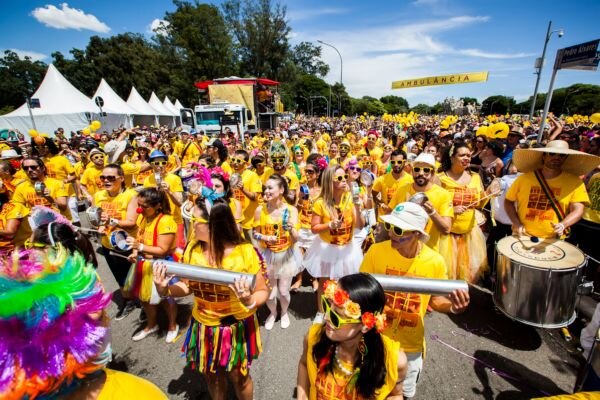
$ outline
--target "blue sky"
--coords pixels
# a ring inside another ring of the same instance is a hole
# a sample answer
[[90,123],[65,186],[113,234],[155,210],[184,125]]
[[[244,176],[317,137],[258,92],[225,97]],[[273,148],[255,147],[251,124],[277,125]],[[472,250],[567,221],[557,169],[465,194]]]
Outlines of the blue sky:
[[[548,46],[546,62],[540,85],[541,92],[547,90],[556,49],[600,38],[600,30],[597,19],[600,14],[600,0],[576,1],[503,1],[397,0],[295,1],[287,0],[288,18],[292,28],[291,43],[322,40],[335,45],[343,57],[343,80],[351,96],[358,97],[368,95],[376,97],[393,94],[405,97],[412,106],[418,103],[433,104],[447,97],[471,96],[482,100],[495,93],[514,97],[520,102],[532,94],[535,81],[533,66],[535,58],[541,55],[548,22],[553,20],[553,29],[565,28],[562,39],[553,33]],[[175,10],[170,0],[129,1],[103,0],[72,0],[67,4],[48,0],[38,1],[2,0],[0,49],[11,49],[49,63],[52,51],[60,51],[67,56],[70,48],[84,48],[92,35],[108,36],[125,32],[138,32],[150,36],[152,22],[163,18],[165,12]],[[490,71],[489,80],[485,83],[391,90],[391,82],[395,80],[469,71]],[[600,72],[560,70],[554,87],[563,87],[575,83],[600,84]],[[340,79],[340,62],[338,54],[331,48],[323,47],[323,58],[332,68],[325,80],[332,83]]]

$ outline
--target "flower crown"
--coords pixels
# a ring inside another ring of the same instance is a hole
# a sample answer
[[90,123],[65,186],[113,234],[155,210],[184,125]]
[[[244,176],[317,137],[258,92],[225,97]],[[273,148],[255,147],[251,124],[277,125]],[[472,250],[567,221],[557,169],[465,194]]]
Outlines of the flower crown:
[[329,280],[324,283],[324,296],[331,301],[337,306],[343,308],[345,313],[349,318],[356,319],[360,319],[362,324],[369,329],[374,327],[378,333],[382,333],[386,326],[386,315],[382,312],[366,312],[362,313],[359,305],[355,302],[351,300],[349,294],[345,290],[338,288],[338,285],[336,281]]

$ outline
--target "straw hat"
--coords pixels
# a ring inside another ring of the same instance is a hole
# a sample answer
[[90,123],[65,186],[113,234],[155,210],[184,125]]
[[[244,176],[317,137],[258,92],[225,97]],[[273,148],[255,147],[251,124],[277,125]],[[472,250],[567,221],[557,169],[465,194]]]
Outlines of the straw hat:
[[588,173],[600,165],[600,157],[586,153],[570,149],[567,142],[562,140],[552,140],[543,148],[515,149],[513,155],[513,162],[520,172],[530,172],[542,168],[542,157],[543,153],[555,153],[568,155],[562,167],[563,171],[579,176],[584,175]]

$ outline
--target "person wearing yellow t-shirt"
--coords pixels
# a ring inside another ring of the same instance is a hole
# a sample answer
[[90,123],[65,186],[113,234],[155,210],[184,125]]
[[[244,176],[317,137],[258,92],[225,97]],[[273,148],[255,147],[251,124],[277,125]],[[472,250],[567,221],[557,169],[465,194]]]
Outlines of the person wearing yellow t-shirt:
[[421,204],[430,217],[430,219],[425,230],[429,236],[428,246],[437,251],[440,237],[449,234],[452,224],[452,220],[454,216],[452,195],[440,186],[431,181],[435,175],[435,159],[432,154],[421,153],[412,163],[412,174],[414,181],[412,184],[406,184],[397,188],[394,196],[388,205],[392,209],[398,204],[408,201],[417,193],[425,194],[426,198]]
[[91,162],[86,168],[80,178],[81,188],[83,193],[87,198],[90,203],[92,204],[95,193],[99,191],[103,187],[103,183],[99,178],[104,168],[105,162],[105,155],[100,149],[92,149],[89,155]]
[[[446,263],[443,257],[425,244],[429,239],[425,229],[429,219],[426,211],[419,205],[409,202],[397,204],[390,214],[381,217],[391,240],[373,244],[365,255],[360,268],[360,272],[397,276],[433,279],[447,279]],[[386,304],[385,311],[387,318],[384,334],[402,347],[408,360],[408,369],[402,388],[405,398],[411,398],[415,396],[417,380],[422,368],[425,347],[424,330],[424,318],[428,304],[436,311],[455,314],[464,312],[469,304],[469,293],[465,290],[455,290],[448,296],[433,296],[426,294],[395,292],[386,292]]]
[[288,192],[285,200],[290,204],[295,205],[298,200],[298,193],[300,184],[295,172],[293,172],[287,168],[287,160],[286,155],[278,154],[276,155],[271,155],[272,167],[265,168],[265,172],[262,177],[263,184],[265,184],[272,174],[278,174],[286,178],[288,185]]
[[402,388],[407,366],[406,356],[398,344],[382,334],[384,323],[385,294],[379,283],[369,274],[353,274],[341,278],[337,283],[328,281],[326,295],[321,298],[326,310],[326,324],[313,324],[305,337],[303,352],[299,361],[297,379],[297,400],[336,399],[373,399],[382,400],[402,397]]
[[292,279],[300,270],[302,262],[302,256],[296,244],[298,237],[298,212],[296,208],[286,203],[284,199],[287,189],[287,180],[279,174],[274,174],[267,180],[263,196],[265,203],[257,207],[254,216],[254,223],[253,238],[260,244],[262,253],[265,260],[273,289],[267,302],[270,313],[265,322],[265,330],[272,330],[277,316],[277,299],[279,299],[281,310],[281,329],[289,328],[290,320],[287,312],[291,300],[290,291]]
[[[194,301],[191,321],[183,347],[188,366],[205,375],[211,398],[227,398],[228,379],[232,383],[237,399],[249,400],[253,398],[253,382],[248,368],[262,351],[259,326],[255,311],[267,301],[270,289],[265,266],[256,249],[242,238],[226,200],[199,197],[192,211],[192,224],[195,238],[189,243],[183,256],[183,263],[236,272],[256,275],[254,288],[250,289],[250,282],[243,278],[237,279],[234,285],[220,285],[187,280],[174,283],[167,277],[165,266],[157,265],[153,279],[160,296],[182,297],[193,293]],[[236,335],[222,335],[227,331],[236,331]]]
[[[28,178],[20,178],[16,177],[17,170],[15,166],[14,160],[4,159],[0,159],[0,195],[5,193],[9,201],[10,200],[17,186],[25,180]],[[2,151],[2,153],[6,153],[6,151]]]
[[[145,165],[149,165],[149,156],[151,149],[144,144],[137,147],[137,157],[131,158],[130,162],[133,162],[136,166],[135,170],[140,170],[133,177],[133,184],[136,186],[141,186],[147,177],[149,177],[152,173],[152,168],[144,168]],[[127,178],[128,169],[124,168]]]
[[590,201],[584,182],[578,177],[588,173],[600,164],[600,157],[569,149],[567,141],[559,140],[550,141],[545,148],[525,149],[516,149],[513,154],[513,161],[519,172],[524,172],[514,182],[507,192],[504,204],[508,215],[512,223],[513,232],[523,235],[535,236],[541,238],[554,238],[563,236],[569,228],[580,220],[584,212],[585,207]]
[[181,210],[181,206],[183,202],[183,185],[181,180],[176,174],[166,173],[167,162],[168,164],[167,156],[158,150],[154,150],[150,155],[149,160],[152,167],[153,174],[149,175],[143,182],[143,187],[156,187],[165,192],[169,202],[172,216],[178,227],[176,245],[181,249],[185,248],[185,232]]
[[183,142],[182,141],[183,146],[181,150],[180,158],[182,167],[186,168],[190,162],[197,162],[202,152],[200,145],[194,140],[194,136],[190,135],[182,138]]
[[40,205],[52,208],[62,213],[67,212],[67,192],[64,186],[63,182],[47,177],[45,165],[41,159],[37,157],[25,157],[22,162],[22,168],[27,173],[28,179],[17,186],[13,195],[12,201],[22,204],[29,209],[36,205]]
[[350,143],[346,140],[343,140],[338,146],[339,151],[339,155],[335,160],[337,165],[341,165],[345,168],[352,157],[351,152],[351,147]]
[[230,158],[230,162],[234,171],[234,174],[238,174],[240,177],[236,186],[231,188],[233,196],[241,205],[242,209],[242,217],[241,226],[246,237],[250,238],[254,220],[254,214],[257,207],[259,198],[262,192],[262,183],[256,172],[248,168],[249,156],[248,152],[244,150],[237,150],[234,156]]
[[394,196],[397,187],[414,182],[412,176],[404,171],[404,167],[406,162],[406,153],[400,150],[394,150],[390,156],[391,171],[375,179],[372,190],[373,195],[373,199],[377,206],[378,215],[380,216],[390,213],[391,209],[388,205],[390,201]]
[[[103,189],[95,193],[93,204],[102,209],[101,221],[103,233],[102,240],[102,252],[117,283],[122,291],[132,262],[111,253],[115,252],[123,255],[129,255],[131,251],[122,251],[111,243],[110,236],[114,231],[123,230],[130,236],[135,236],[137,232],[137,192],[132,189],[127,189],[124,184],[125,179],[123,170],[118,164],[108,164],[103,170],[99,178],[103,185]],[[118,309],[115,319],[120,320],[129,314],[135,307],[134,302],[129,301],[118,305]]]
[[[132,341],[139,341],[159,330],[157,316],[158,304],[165,300],[168,320],[168,330],[165,341],[170,344],[177,336],[179,329],[176,321],[177,313],[177,304],[170,298],[161,299],[154,295],[152,275],[153,271],[152,262],[146,260],[165,258],[173,254],[176,248],[176,241],[177,225],[170,213],[170,207],[165,191],[152,187],[141,189],[138,195],[138,211],[139,215],[136,222],[138,229],[136,236],[128,236],[126,242],[133,250],[129,260],[136,262],[128,276],[123,291],[129,296],[137,297],[141,302],[147,317],[146,327],[132,336]],[[138,260],[138,256],[142,256],[142,260]]]
[[[27,239],[31,236],[31,229],[27,218],[31,211],[22,204],[9,201],[2,205],[0,212],[0,255],[5,255],[9,254],[17,248],[22,247]],[[0,194],[0,197],[7,197],[6,194]]]
[[207,142],[206,146],[206,153],[212,157],[215,161],[216,166],[221,168],[227,173],[231,175],[234,171],[228,162],[228,152],[227,148],[220,139],[212,138]]

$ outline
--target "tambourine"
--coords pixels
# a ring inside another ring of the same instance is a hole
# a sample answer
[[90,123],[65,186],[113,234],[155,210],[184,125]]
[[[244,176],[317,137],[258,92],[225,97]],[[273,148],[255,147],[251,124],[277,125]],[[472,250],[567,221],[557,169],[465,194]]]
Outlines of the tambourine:
[[360,177],[360,181],[364,186],[368,187],[372,186],[373,183],[375,179],[375,175],[369,170],[364,168],[361,172]]
[[86,210],[86,213],[90,222],[92,225],[97,227],[101,225],[101,215],[103,211],[100,207],[91,207]]
[[428,196],[423,192],[417,192],[408,199],[408,202],[411,202],[419,205],[422,206],[428,201],[429,201]]
[[122,251],[128,251],[133,248],[128,244],[127,245],[126,239],[128,235],[126,231],[122,230],[116,230],[111,232],[109,236],[109,242],[113,250]]

